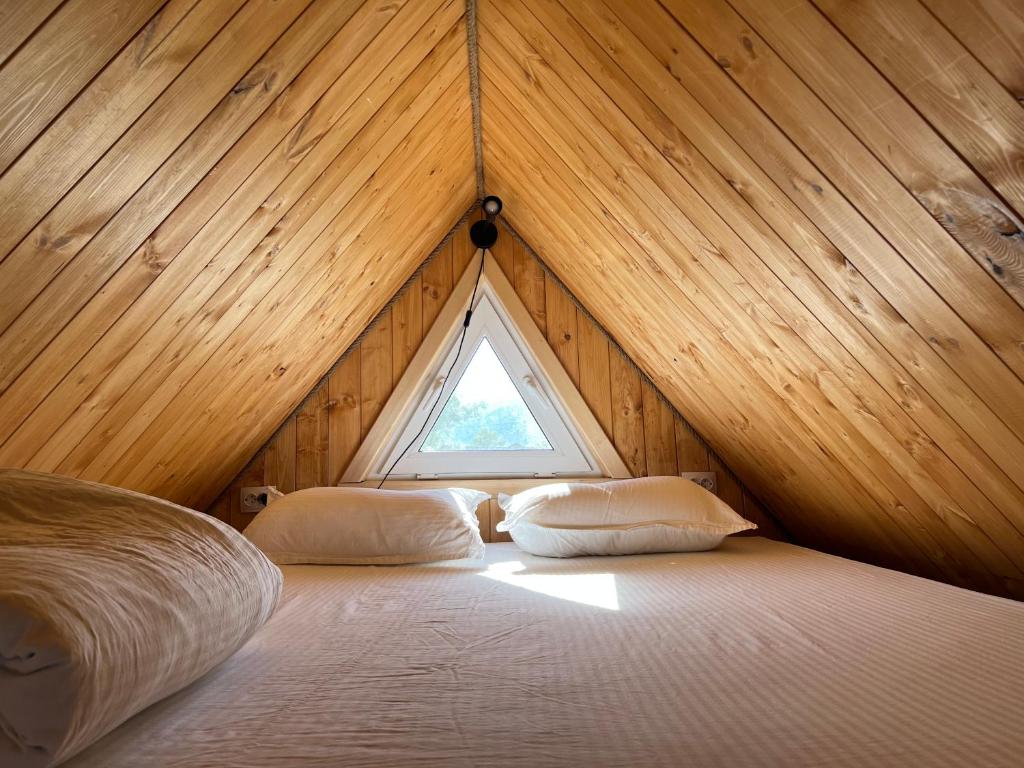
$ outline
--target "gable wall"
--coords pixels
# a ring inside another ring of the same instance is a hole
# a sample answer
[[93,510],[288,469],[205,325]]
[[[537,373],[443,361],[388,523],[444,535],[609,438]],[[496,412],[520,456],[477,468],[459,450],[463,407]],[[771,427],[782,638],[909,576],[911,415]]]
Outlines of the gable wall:
[[[354,346],[232,483],[209,510],[213,514],[242,529],[252,518],[241,513],[239,488],[250,485],[276,485],[281,491],[336,484],[394,388],[475,251],[463,224],[448,242],[371,326],[360,343]],[[683,420],[585,313],[580,312],[565,289],[549,276],[534,255],[504,228],[492,253],[634,476],[715,470],[721,498],[760,526],[759,534],[785,538],[772,519]]]

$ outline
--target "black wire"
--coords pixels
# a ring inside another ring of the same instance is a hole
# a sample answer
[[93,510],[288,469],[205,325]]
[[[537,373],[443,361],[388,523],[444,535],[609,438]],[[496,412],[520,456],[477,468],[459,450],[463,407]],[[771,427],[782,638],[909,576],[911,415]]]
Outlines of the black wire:
[[483,270],[486,251],[481,252],[480,263],[469,305],[465,317],[456,355],[444,378],[443,384],[420,429],[398,456],[391,465],[377,487],[379,491],[397,465],[421,436],[429,423],[435,409],[439,403],[453,371],[459,361],[470,323],[477,293]]

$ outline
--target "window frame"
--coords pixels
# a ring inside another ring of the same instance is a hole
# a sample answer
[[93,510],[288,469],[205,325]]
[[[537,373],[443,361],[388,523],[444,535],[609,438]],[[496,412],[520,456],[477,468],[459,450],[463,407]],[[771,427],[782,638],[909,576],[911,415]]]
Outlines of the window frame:
[[[433,384],[421,393],[398,438],[369,476],[379,480],[393,464],[390,476],[396,478],[456,478],[558,476],[584,477],[602,475],[597,462],[587,449],[569,414],[535,362],[528,347],[515,332],[513,324],[489,282],[482,281],[461,355],[447,382],[443,375],[453,363],[458,349],[458,334],[450,342],[450,348],[428,377]],[[458,451],[419,451],[480,346],[485,337],[550,445],[550,449]],[[436,398],[437,404],[430,413]]]
[[[578,478],[583,482],[599,478],[628,478],[632,475],[592,410],[510,282],[491,254],[478,250],[469,262],[377,417],[364,436],[338,482],[342,487],[376,482],[371,476],[382,478],[384,456],[392,451],[413,410],[423,393],[442,385],[429,375],[439,369],[439,362],[457,342],[478,274],[482,271],[481,286],[488,285],[519,340],[527,350],[555,394],[555,399],[570,416],[569,422],[581,437],[588,453],[597,461],[598,473]],[[514,486],[521,480],[490,475],[479,478],[467,478],[467,482],[505,481]],[[395,479],[388,483],[433,482],[428,476],[420,480]],[[525,477],[545,477],[539,471]]]

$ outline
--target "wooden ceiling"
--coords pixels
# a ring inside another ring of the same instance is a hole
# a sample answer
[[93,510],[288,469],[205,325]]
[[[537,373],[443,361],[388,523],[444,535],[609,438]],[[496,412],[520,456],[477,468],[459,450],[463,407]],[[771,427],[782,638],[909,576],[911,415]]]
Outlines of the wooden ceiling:
[[[801,543],[992,592],[1024,596],[1024,2],[1013,0],[475,0],[396,0],[7,0],[0,10],[0,463],[96,478],[202,507],[243,467],[478,196],[476,176],[505,200],[508,221]],[[466,15],[477,18],[483,167],[475,167]]]
[[1023,5],[1017,0],[769,0],[608,0],[481,0],[478,14],[486,190],[504,198],[508,219],[679,409],[803,543],[1002,594],[1024,595],[1024,235],[1024,110]]
[[210,502],[476,199],[464,3],[460,0],[73,0],[5,2],[0,37],[0,201],[0,285],[5,286],[0,321],[0,463],[71,474],[138,489],[197,506]]

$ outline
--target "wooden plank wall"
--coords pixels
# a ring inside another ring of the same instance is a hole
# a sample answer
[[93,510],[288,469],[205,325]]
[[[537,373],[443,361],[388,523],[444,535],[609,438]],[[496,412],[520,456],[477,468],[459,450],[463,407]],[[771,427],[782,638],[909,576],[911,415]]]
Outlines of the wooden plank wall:
[[[459,278],[474,252],[465,224],[371,327],[362,342],[351,349],[332,373],[319,383],[299,409],[209,508],[211,513],[243,529],[252,518],[240,509],[240,487],[254,485],[274,485],[286,493],[303,488],[336,484]],[[504,230],[492,253],[562,362],[634,476],[716,470],[720,497],[742,514],[759,524],[759,535],[786,538],[773,519],[637,369],[576,304],[562,286],[547,275],[535,255]],[[508,540],[493,530],[495,520],[481,529],[486,540]]]
[[1024,597],[1024,84],[1024,6],[1017,0],[480,0],[479,25],[486,191],[503,197],[507,217],[677,407],[783,521],[800,543],[997,594]]
[[[124,486],[200,507],[209,504],[372,318],[476,198],[464,0],[10,0],[0,10],[0,453],[0,464],[57,472]],[[297,439],[331,444],[319,421],[304,419],[295,426]],[[290,471],[307,477],[322,459],[313,449]]]

